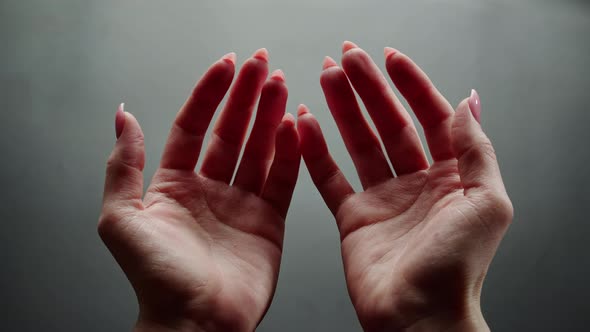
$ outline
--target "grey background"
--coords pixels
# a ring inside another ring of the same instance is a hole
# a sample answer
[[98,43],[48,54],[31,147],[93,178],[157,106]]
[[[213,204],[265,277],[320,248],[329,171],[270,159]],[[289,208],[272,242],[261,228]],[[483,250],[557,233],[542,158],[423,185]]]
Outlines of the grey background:
[[[483,311],[493,331],[584,331],[590,326],[589,296],[590,256],[588,248],[590,191],[588,89],[590,85],[590,6],[584,1],[472,1],[468,0],[374,1],[155,1],[1,0],[0,5],[0,176],[2,187],[0,194],[0,329],[8,331],[128,331],[132,327],[137,311],[134,295],[126,279],[96,234],[106,159],[114,142],[114,113],[119,102],[126,102],[127,110],[136,115],[145,131],[147,151],[146,179],[150,178],[157,164],[171,120],[195,81],[209,65],[228,51],[237,51],[240,63],[259,47],[268,47],[272,69],[283,68],[290,88],[289,109],[292,113],[298,103],[305,102],[319,118],[336,159],[358,189],[360,184],[321,94],[318,80],[323,56],[330,55],[339,60],[341,41],[351,39],[370,52],[382,67],[382,46],[394,46],[415,59],[454,105],[474,87],[480,91],[483,107],[483,125],[497,148],[506,183],[516,210],[516,218],[489,271],[483,294]],[[356,331],[361,330],[346,292],[335,225],[303,166],[288,219],[283,262],[277,292],[259,331]]]

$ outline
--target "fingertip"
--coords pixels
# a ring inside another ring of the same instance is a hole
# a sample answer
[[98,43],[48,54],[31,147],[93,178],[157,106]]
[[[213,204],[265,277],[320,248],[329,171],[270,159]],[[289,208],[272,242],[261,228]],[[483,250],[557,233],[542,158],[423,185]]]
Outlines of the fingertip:
[[464,98],[459,104],[456,110],[455,115],[455,121],[463,121],[463,122],[467,120],[471,117],[471,112],[469,106],[469,98]]
[[281,82],[285,82],[286,80],[284,72],[280,69],[276,69],[278,70],[273,71],[270,76],[271,79],[276,80]]
[[316,136],[314,133],[319,130],[320,132],[319,124],[317,120],[313,114],[307,109],[308,108],[304,106],[298,110],[297,130],[301,139],[306,139],[310,136]]
[[459,155],[464,148],[465,145],[470,141],[473,134],[473,127],[471,123],[472,119],[474,119],[469,107],[469,98],[464,98],[459,104],[454,115],[451,132],[452,136],[452,142],[454,151],[456,155]]
[[220,59],[232,65],[235,65],[237,57],[237,56],[235,52],[229,52]]
[[400,52],[399,51],[391,47],[385,47],[384,50],[384,56],[386,60],[387,60],[395,54]]
[[116,111],[115,122],[116,137],[118,140],[121,135],[124,128],[125,122],[125,118],[126,118],[124,110],[124,103],[121,103]]
[[140,125],[137,119],[132,113],[126,111],[123,113],[124,117],[124,122],[125,124],[124,129],[121,134],[121,137],[125,137],[125,140],[129,140],[131,138],[132,140],[139,139],[143,142],[143,133]]
[[322,68],[323,70],[328,69],[328,68],[337,66],[337,63],[331,57],[327,56],[324,59]]
[[285,113],[281,121],[281,124],[291,127],[294,127],[295,125],[295,120],[294,116],[290,113],[286,112],[288,113]]
[[309,110],[306,105],[302,104],[300,104],[297,109],[297,116],[300,117],[306,114],[311,114]]
[[144,142],[144,135],[139,123],[133,114],[125,111],[120,107],[117,113],[118,120],[124,122],[124,128],[119,135],[114,149],[115,149],[118,159],[124,160],[125,164],[133,166],[141,171],[143,169],[145,161]]
[[269,56],[268,52],[266,48],[261,48],[254,52],[253,56],[252,57],[263,61],[266,62],[268,62]]
[[277,150],[280,150],[283,155],[292,155],[299,150],[299,134],[296,127],[296,123],[295,119],[293,115],[289,113],[285,113],[277,130],[276,135],[276,146]]
[[343,54],[352,49],[357,48],[359,47],[354,43],[350,41],[344,41],[342,45],[342,52]]

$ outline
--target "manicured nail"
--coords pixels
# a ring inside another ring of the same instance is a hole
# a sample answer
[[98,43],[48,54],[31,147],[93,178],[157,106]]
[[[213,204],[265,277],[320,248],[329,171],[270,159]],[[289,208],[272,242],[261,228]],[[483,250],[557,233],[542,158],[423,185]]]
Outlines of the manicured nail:
[[236,54],[237,53],[231,52],[225,55],[221,58],[222,60],[233,65],[235,65],[236,61]]
[[266,48],[262,48],[258,50],[253,54],[253,58],[256,58],[266,62],[268,62],[268,58],[269,58],[268,52]]
[[477,122],[481,123],[481,105],[480,98],[476,90],[472,88],[471,93],[468,102],[469,107],[474,117],[477,121]]
[[295,120],[294,116],[290,113],[285,113],[285,114],[282,119],[282,123],[286,123],[292,126],[294,126],[295,122]]
[[306,105],[302,104],[301,103],[298,107],[297,112],[298,117],[300,117],[306,114],[310,113],[309,110]]
[[358,46],[352,42],[350,41],[344,41],[342,47],[342,53],[344,53],[351,49],[358,48]]
[[117,140],[119,138],[123,130],[125,124],[125,120],[124,103],[121,103],[118,108],[116,114],[115,122],[116,136]]
[[390,47],[385,47],[384,50],[384,55],[386,60],[391,56],[399,52],[395,49]]
[[287,81],[286,80],[285,76],[282,70],[281,69],[277,69],[271,73],[270,78],[276,80],[283,82]]
[[323,70],[324,70],[331,67],[337,66],[337,64],[331,57],[327,56],[324,58],[323,65]]

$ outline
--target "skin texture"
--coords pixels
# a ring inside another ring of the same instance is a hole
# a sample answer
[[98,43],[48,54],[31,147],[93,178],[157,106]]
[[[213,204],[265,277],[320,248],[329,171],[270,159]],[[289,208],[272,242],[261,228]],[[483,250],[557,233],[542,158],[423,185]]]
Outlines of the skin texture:
[[[315,184],[335,217],[341,236],[341,247],[348,290],[362,326],[367,331],[460,331],[489,330],[481,313],[479,300],[483,281],[497,247],[512,219],[513,209],[504,187],[493,148],[478,122],[482,106],[476,92],[461,102],[455,111],[416,64],[405,55],[391,48],[385,49],[387,71],[395,86],[408,102],[423,128],[433,163],[429,164],[413,122],[381,72],[367,53],[352,43],[344,42],[341,69],[332,58],[326,58],[321,76],[321,84],[329,107],[359,175],[364,191],[355,193],[330,155],[317,120],[304,106],[298,110],[298,126],[303,157]],[[358,93],[377,129],[375,134],[361,112],[352,88]],[[388,159],[393,166],[394,173],[388,164]]]
[[[213,64],[203,76],[175,119],[158,168],[144,196],[143,192],[144,143],[142,131],[135,118],[120,107],[115,118],[117,142],[108,161],[102,213],[98,225],[99,234],[133,285],[139,302],[140,311],[136,331],[253,331],[270,304],[278,278],[284,231],[284,221],[296,181],[300,162],[299,141],[293,115],[284,115],[287,96],[284,74],[276,70],[268,80],[268,53],[262,48],[244,63],[230,92],[228,101],[214,127],[211,142],[206,149],[202,166],[198,173],[194,171],[206,130],[217,107],[229,88],[234,76],[235,54],[229,54]],[[260,99],[253,130],[247,141],[243,157],[231,185],[254,105]]]

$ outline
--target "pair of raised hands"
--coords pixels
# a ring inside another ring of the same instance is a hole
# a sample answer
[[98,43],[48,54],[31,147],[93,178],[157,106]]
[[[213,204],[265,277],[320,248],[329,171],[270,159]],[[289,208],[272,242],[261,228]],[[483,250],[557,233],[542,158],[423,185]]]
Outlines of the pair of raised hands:
[[[454,110],[415,63],[405,55],[391,48],[385,48],[386,71],[421,123],[434,162],[430,165],[413,121],[370,56],[351,42],[344,42],[341,68],[329,57],[325,59],[320,81],[329,107],[356,168],[364,191],[355,192],[329,153],[318,122],[305,106],[299,106],[297,125],[293,116],[285,112],[288,91],[282,71],[274,71],[268,79],[268,53],[262,48],[242,64],[226,104],[216,123],[199,172],[194,171],[209,123],[234,78],[235,56],[232,52],[211,65],[175,118],[158,170],[144,196],[143,192],[144,138],[137,120],[121,107],[115,115],[117,142],[108,161],[102,213],[98,227],[99,233],[135,289],[140,309],[136,331],[253,331],[268,309],[277,283],[283,243],[285,218],[297,179],[301,154],[317,187],[336,220],[340,233],[342,254],[349,293],[363,328],[368,331],[432,330],[467,331],[487,329],[479,304],[482,282],[497,247],[512,218],[512,207],[504,187],[492,145],[479,124],[480,102],[475,91]],[[358,106],[353,87],[360,96],[379,133],[374,133]],[[238,161],[254,106],[258,103],[255,121],[239,165]]]

